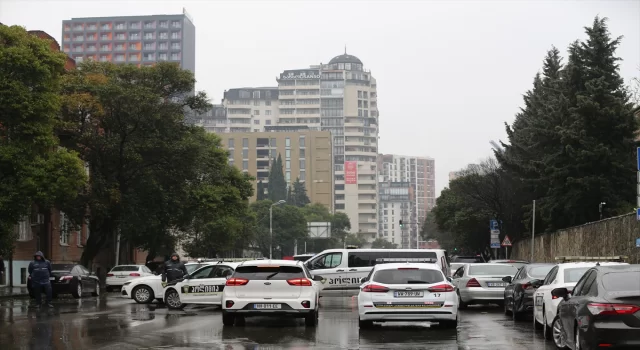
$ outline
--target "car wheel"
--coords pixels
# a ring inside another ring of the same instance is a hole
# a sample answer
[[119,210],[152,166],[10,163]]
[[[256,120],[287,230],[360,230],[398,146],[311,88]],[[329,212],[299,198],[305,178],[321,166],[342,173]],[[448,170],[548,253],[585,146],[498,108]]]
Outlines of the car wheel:
[[222,314],[223,325],[226,326],[233,326],[235,323],[235,315],[224,312]]
[[559,318],[559,317],[556,316],[552,324],[552,334],[554,343],[558,349],[567,349],[564,339],[563,333],[562,324]]
[[132,290],[132,296],[134,300],[135,301],[140,304],[147,304],[152,302],[154,298],[154,296],[153,292],[150,287],[143,285],[142,286],[138,286]]
[[166,292],[164,300],[168,308],[174,310],[178,310],[184,308],[186,305],[181,302],[179,296],[178,292],[174,289],[170,289],[170,290]]
[[100,295],[100,286],[98,283],[98,286],[97,284],[94,292],[92,292],[92,296],[97,297],[101,296]]
[[77,282],[77,285],[75,289],[73,290],[72,291],[72,296],[77,299],[82,297],[83,292],[82,285],[80,282]]
[[313,327],[317,325],[318,317],[318,311],[316,310],[306,316],[305,317],[305,326],[308,327]]
[[364,321],[359,319],[359,328],[362,329],[369,329],[373,327],[373,321]]
[[465,309],[467,308],[468,304],[462,301],[460,294],[458,294],[458,308],[461,309]]

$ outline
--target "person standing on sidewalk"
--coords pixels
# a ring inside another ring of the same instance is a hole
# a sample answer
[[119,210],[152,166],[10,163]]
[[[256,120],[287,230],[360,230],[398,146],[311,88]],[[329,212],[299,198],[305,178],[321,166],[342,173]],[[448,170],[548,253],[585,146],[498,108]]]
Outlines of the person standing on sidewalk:
[[0,255],[0,284],[2,284],[3,279],[5,271],[5,266],[4,261],[2,255]]
[[47,306],[52,307],[52,289],[50,281],[52,270],[50,262],[46,260],[42,252],[39,251],[34,254],[34,260],[29,265],[28,269],[32,290],[35,295],[37,307],[41,307],[42,297],[42,292],[44,288],[46,295]]

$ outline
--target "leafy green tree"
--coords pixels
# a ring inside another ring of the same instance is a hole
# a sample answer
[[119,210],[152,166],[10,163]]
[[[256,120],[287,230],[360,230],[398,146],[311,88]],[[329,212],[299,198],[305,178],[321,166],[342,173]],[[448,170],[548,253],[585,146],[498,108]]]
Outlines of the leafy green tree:
[[[367,244],[366,239],[362,238],[359,234],[350,233],[346,235],[345,239],[345,243],[348,247],[349,245],[353,246],[356,246],[361,248]],[[342,248],[341,244],[338,248]]]
[[337,212],[332,216],[331,221],[332,233],[332,237],[340,241],[340,242],[344,242],[348,233],[351,228],[350,220],[346,213],[341,212]]
[[[280,257],[293,254],[295,242],[297,240],[303,241],[307,236],[307,222],[301,208],[289,205],[279,205],[273,207],[273,254],[274,258]],[[266,200],[265,201],[255,202],[251,204],[251,209],[255,214],[257,222],[254,234],[254,242],[264,256],[269,256],[269,243],[271,239],[269,231],[269,209],[274,202]]]
[[268,179],[269,179],[268,186],[268,193],[267,198],[273,202],[276,202],[280,200],[287,200],[287,183],[286,183],[283,171],[283,165],[280,153],[277,158],[273,160],[271,166]]
[[310,203],[310,199],[307,195],[306,188],[305,184],[300,181],[297,177],[296,180],[290,188],[290,198],[288,201],[290,204],[299,207],[303,207]]
[[386,240],[381,238],[378,238],[372,242],[371,247],[371,248],[376,249],[393,249],[397,248],[397,244],[392,243]]
[[64,73],[65,53],[51,51],[50,43],[30,34],[20,27],[0,25],[0,253],[9,254],[13,247],[15,236],[14,229],[17,222],[30,213],[32,204],[36,203],[45,211],[54,206],[66,209],[85,185],[86,181],[83,164],[76,153],[66,149],[58,148],[59,143],[54,133],[54,128],[61,103],[60,94],[60,82]]
[[257,184],[257,201],[265,200],[266,198],[265,189],[264,184],[262,180],[259,180]]
[[[91,234],[88,238],[81,261],[88,265],[99,251],[110,247],[119,231],[125,242],[148,249],[159,249],[156,244],[171,244],[176,228],[192,223],[181,209],[184,202],[189,204],[190,184],[203,177],[202,168],[197,162],[215,162],[205,156],[210,143],[198,144],[205,141],[198,128],[184,124],[185,109],[199,111],[209,107],[205,93],[192,94],[195,81],[192,73],[169,63],[160,63],[152,67],[140,67],[93,62],[87,62],[78,70],[66,75],[64,80],[62,118],[59,128],[66,146],[77,151],[89,165],[91,174],[90,185],[77,207],[88,208],[91,218]],[[217,182],[229,181],[219,173],[227,168],[222,168],[210,177],[220,176]]]

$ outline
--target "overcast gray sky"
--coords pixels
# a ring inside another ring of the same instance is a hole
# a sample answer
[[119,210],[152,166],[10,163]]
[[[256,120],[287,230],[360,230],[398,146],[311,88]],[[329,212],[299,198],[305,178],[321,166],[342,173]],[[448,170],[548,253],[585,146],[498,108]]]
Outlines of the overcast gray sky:
[[490,140],[505,139],[504,121],[511,123],[522,102],[522,94],[529,88],[547,50],[554,44],[564,53],[568,44],[585,36],[583,27],[591,24],[596,15],[609,17],[610,30],[614,36],[625,36],[617,53],[623,60],[620,64],[625,82],[640,74],[640,0],[574,1],[463,1],[337,0],[311,1],[293,0],[175,1],[19,0],[0,0],[0,22],[45,31],[61,41],[62,20],[78,17],[166,14],[181,13],[184,6],[194,19],[197,39],[196,66],[197,89],[206,91],[215,103],[219,103],[224,89],[249,86],[276,86],[275,76],[285,69],[303,68],[313,64],[324,63],[343,52],[346,44],[348,53],[358,56],[378,81],[378,104],[380,111],[380,152],[433,157],[436,161],[436,185],[438,194],[448,183],[448,173],[491,155]]

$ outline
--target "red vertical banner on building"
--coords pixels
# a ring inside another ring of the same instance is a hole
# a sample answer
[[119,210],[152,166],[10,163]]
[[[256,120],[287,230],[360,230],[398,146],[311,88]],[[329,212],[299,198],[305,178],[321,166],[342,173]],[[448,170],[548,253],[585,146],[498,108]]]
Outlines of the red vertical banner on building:
[[357,162],[355,161],[346,161],[344,165],[345,171],[345,184],[357,184]]

